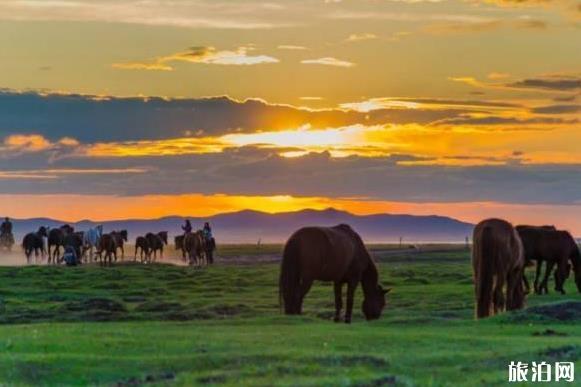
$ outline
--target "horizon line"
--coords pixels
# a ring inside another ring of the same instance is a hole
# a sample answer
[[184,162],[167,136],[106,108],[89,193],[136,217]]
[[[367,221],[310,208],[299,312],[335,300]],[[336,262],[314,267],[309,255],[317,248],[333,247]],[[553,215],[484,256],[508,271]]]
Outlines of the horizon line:
[[[169,218],[187,218],[198,219],[211,218],[223,215],[230,215],[248,212],[272,216],[284,214],[294,214],[308,211],[321,213],[328,211],[333,211],[346,214],[357,217],[367,217],[381,215],[401,216],[420,217],[440,217],[452,219],[459,222],[471,224],[470,223],[450,216],[438,214],[422,215],[417,215],[406,213],[400,213],[380,212],[368,214],[358,214],[345,210],[338,209],[334,207],[328,207],[323,209],[319,209],[310,207],[306,207],[298,210],[290,211],[280,211],[270,212],[257,210],[248,208],[234,211],[221,212],[206,216],[192,215],[180,215],[176,214],[163,216],[154,218],[130,218],[108,219],[89,219],[71,220],[59,219],[45,216],[22,218],[8,216],[12,221],[27,221],[41,219],[45,219],[50,221],[76,224],[85,222],[98,223],[105,223],[125,221],[154,221]],[[0,216],[1,219],[7,216]]]

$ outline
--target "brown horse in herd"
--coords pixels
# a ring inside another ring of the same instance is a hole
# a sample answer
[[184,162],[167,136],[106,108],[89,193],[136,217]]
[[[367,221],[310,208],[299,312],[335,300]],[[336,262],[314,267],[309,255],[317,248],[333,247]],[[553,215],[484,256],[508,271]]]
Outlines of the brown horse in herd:
[[126,230],[122,230],[118,231],[112,231],[111,234],[113,237],[115,241],[116,246],[116,250],[120,249],[121,251],[121,257],[122,261],[124,258],[124,242],[128,242],[128,231]]
[[[565,294],[563,286],[565,280],[569,275],[572,263],[575,275],[575,281],[578,289],[581,293],[581,256],[577,245],[574,239],[568,231],[557,230],[552,226],[532,226],[520,225],[516,227],[523,244],[525,252],[525,257],[528,262],[536,261],[536,273],[534,283],[534,289],[537,294],[548,294],[548,280],[555,265],[558,267],[555,273],[555,290]],[[541,275],[543,262],[546,262],[546,270],[543,279],[539,282]],[[528,283],[525,276],[525,282]]]
[[386,295],[391,289],[384,290],[379,284],[379,275],[376,267],[360,236],[348,225],[343,224],[333,227],[309,227],[301,228],[292,235],[285,245],[279,280],[279,295],[284,304],[285,313],[290,315],[301,314],[303,301],[315,280],[334,281],[335,305],[335,322],[341,321],[342,299],[342,285],[347,283],[347,302],[344,320],[347,324],[351,322],[355,290],[360,281],[363,289],[364,299],[361,310],[368,321],[379,318],[386,303]]
[[43,238],[48,236],[46,227],[42,226],[37,230],[39,231],[26,234],[23,239],[22,246],[24,250],[27,260],[30,265],[31,261],[31,257],[33,252],[35,253],[35,259],[38,259],[40,253],[41,257],[44,256],[45,252],[44,242]]
[[66,223],[60,227],[56,228],[52,228],[48,233],[47,239],[48,257],[48,264],[52,263],[56,264],[59,260],[61,255],[61,246],[64,250],[65,246],[65,241],[66,237],[74,233],[74,228]]
[[160,253],[160,258],[163,259],[163,253],[164,245],[168,244],[168,231],[163,231],[156,234],[152,233],[147,233],[145,237],[148,242],[150,250],[150,255],[153,254],[153,261],[157,260],[157,251],[161,252]]
[[149,242],[146,237],[142,236],[140,236],[136,238],[135,245],[135,250],[134,261],[136,261],[139,252],[140,256],[141,263],[145,263],[145,262],[149,261],[151,252]]
[[477,224],[474,230],[472,261],[474,275],[476,306],[476,318],[483,318],[507,310],[521,309],[524,305],[525,293],[522,284],[525,264],[524,251],[519,235],[515,229],[509,222],[499,219],[488,219]]
[[183,235],[178,235],[174,237],[175,250],[177,251],[181,251],[182,255],[182,260],[185,261],[186,261],[186,251],[184,247],[184,242],[185,236]]
[[203,265],[205,258],[205,239],[201,230],[185,234],[183,241],[183,247],[182,251],[187,257],[188,261],[190,265]]
[[115,236],[111,233],[107,234],[103,234],[99,240],[96,253],[102,265],[112,265],[113,259],[117,262],[117,244]]

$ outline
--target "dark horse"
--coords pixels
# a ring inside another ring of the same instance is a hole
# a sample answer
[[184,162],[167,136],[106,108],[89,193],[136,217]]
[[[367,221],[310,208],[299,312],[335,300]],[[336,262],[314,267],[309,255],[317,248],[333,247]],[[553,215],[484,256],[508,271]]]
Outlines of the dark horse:
[[182,253],[182,257],[183,261],[186,261],[186,251],[184,247],[184,242],[185,236],[183,235],[178,235],[174,237],[175,249],[177,251],[181,251]]
[[[537,261],[536,273],[534,283],[535,292],[538,294],[548,293],[548,280],[552,271],[554,266],[557,265],[557,269],[555,273],[555,290],[565,294],[563,287],[565,279],[569,276],[570,268],[569,260],[573,265],[575,273],[575,281],[578,289],[581,293],[581,258],[578,246],[569,232],[557,230],[552,226],[542,226],[538,227],[521,225],[516,227],[524,246],[526,261]],[[546,269],[545,274],[539,285],[543,262],[546,262]]]
[[[477,224],[474,230],[472,260],[474,276],[476,307],[476,318],[483,318],[507,310],[519,309],[523,307],[526,297],[522,282],[525,263],[523,247],[519,235],[515,229],[509,222],[499,219],[488,219]],[[506,296],[503,290],[506,284]]]
[[203,263],[205,254],[204,245],[204,237],[202,232],[199,229],[198,231],[185,234],[183,242],[183,250],[187,256],[189,264],[192,265],[197,264],[201,266]]
[[126,230],[121,230],[119,231],[115,231],[111,232],[111,234],[115,240],[116,246],[116,250],[121,248],[121,258],[123,261],[124,257],[124,242],[128,242],[128,231]]
[[168,231],[163,231],[156,234],[151,233],[147,233],[145,237],[148,241],[150,249],[150,256],[152,252],[154,261],[156,260],[157,256],[157,251],[160,250],[160,258],[163,259],[163,246],[168,244]]
[[361,282],[364,295],[362,310],[367,320],[379,319],[386,302],[384,297],[391,289],[384,290],[378,283],[378,271],[360,236],[348,225],[342,224],[334,227],[307,227],[299,229],[290,237],[285,246],[283,256],[279,281],[279,295],[284,303],[285,313],[290,315],[301,314],[303,301],[315,280],[334,281],[335,305],[335,316],[334,321],[340,321],[342,305],[342,286],[347,282],[347,301],[345,317],[346,324],[351,322],[354,295],[357,285]]
[[[556,230],[555,226],[549,225],[539,226],[519,225],[515,227],[521,239],[523,245],[525,258],[525,271],[523,277],[525,288],[528,294],[530,291],[530,285],[526,273],[526,267],[535,265],[534,261],[537,261],[537,241],[540,233],[544,230]],[[536,263],[536,274],[535,281],[537,281],[539,277],[543,261],[539,259]],[[536,286],[535,291],[536,293]]]
[[42,238],[47,237],[47,227],[41,226],[38,231],[34,233],[27,233],[23,239],[22,246],[24,250],[27,260],[30,265],[30,260],[33,250],[37,260],[38,258],[40,250],[41,256],[45,254],[44,239]]
[[214,238],[213,237],[209,238],[202,235],[204,250],[204,251],[206,258],[207,264],[213,264],[214,262],[214,251],[216,248],[216,243]]
[[59,259],[61,252],[61,247],[65,248],[65,238],[74,232],[74,228],[67,224],[65,224],[58,228],[52,228],[48,233],[47,241],[48,251],[48,263],[57,263]]
[[144,236],[140,236],[136,238],[135,247],[135,252],[134,261],[138,260],[137,259],[138,252],[140,253],[140,257],[141,263],[145,263],[144,262],[149,260],[151,251],[149,243],[147,239],[148,238],[142,237]]
[[103,234],[99,240],[97,249],[96,254],[101,262],[102,265],[111,265],[113,260],[111,259],[117,260],[117,245],[116,241],[115,236],[109,233],[110,234]]

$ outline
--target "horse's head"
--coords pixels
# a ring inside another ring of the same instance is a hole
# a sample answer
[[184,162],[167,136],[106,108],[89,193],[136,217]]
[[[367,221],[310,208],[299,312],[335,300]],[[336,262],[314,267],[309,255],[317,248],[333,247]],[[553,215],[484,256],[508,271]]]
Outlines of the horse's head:
[[168,232],[166,231],[161,231],[163,232],[159,232],[158,235],[162,240],[166,246],[168,243]]
[[379,318],[386,304],[386,294],[392,290],[391,288],[385,289],[382,288],[381,285],[377,285],[375,291],[367,295],[364,300],[362,306],[362,310],[364,315],[367,320],[374,320]]
[[41,237],[48,237],[48,232],[49,228],[44,226],[40,226],[38,231],[37,234]]
[[74,228],[68,224],[65,224],[58,228],[61,230],[66,234],[72,234],[74,232]]
[[128,240],[128,231],[126,230],[121,230],[119,233],[124,241],[127,242]]

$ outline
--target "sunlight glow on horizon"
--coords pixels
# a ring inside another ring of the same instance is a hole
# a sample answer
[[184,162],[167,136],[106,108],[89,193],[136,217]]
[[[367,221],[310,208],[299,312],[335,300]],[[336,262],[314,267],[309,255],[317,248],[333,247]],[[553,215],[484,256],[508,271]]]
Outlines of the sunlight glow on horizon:
[[[1,194],[0,199],[0,215],[20,219],[42,217],[71,222],[89,219],[95,221],[138,219],[154,219],[168,216],[203,217],[245,210],[252,210],[269,213],[293,212],[308,209],[321,210],[332,208],[358,215],[368,215],[386,213],[395,214],[448,216],[463,221],[475,223],[485,218],[500,217],[507,219],[515,224],[553,224],[581,235],[581,219],[570,214],[581,212],[581,204],[561,205],[537,204],[517,204],[493,202],[406,202],[375,200],[360,198],[298,197],[290,195],[254,196],[212,194],[120,196],[96,195],[11,195]],[[107,215],[103,213],[103,208],[107,208]],[[87,202],[93,203],[87,208]]]

